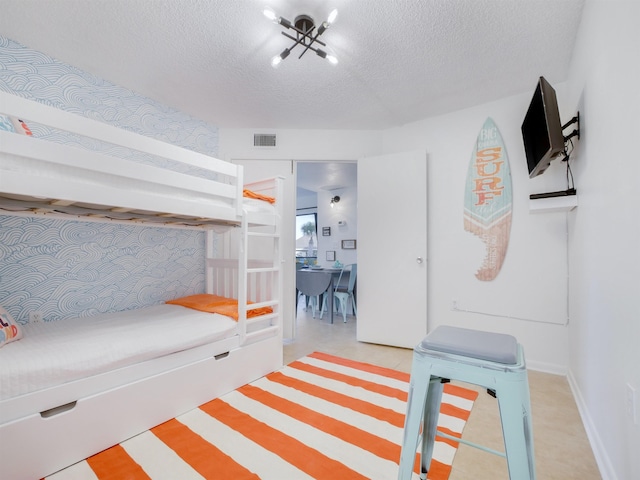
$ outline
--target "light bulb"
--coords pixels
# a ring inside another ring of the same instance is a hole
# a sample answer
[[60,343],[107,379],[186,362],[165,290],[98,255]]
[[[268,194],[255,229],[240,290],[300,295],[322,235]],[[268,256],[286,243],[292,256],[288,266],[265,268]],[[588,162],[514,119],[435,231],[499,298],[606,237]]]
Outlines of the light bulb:
[[338,64],[338,58],[332,55],[327,55],[326,58],[331,64],[336,65]]
[[290,49],[286,48],[280,54],[272,58],[271,64],[274,68],[276,67],[280,64],[282,60],[286,59],[289,55],[290,53]]
[[270,8],[269,7],[265,7],[263,11],[264,16],[270,20],[273,21],[277,23],[277,16],[274,11]]
[[336,19],[338,14],[338,10],[336,9],[334,9],[329,15],[328,20],[327,18],[327,23],[332,24]]

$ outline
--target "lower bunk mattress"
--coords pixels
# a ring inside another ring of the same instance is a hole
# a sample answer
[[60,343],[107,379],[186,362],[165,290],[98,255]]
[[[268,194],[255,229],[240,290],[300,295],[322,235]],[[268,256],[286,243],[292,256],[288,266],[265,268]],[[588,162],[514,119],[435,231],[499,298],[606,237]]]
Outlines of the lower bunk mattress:
[[41,323],[30,324],[23,327],[23,339],[8,344],[0,349],[0,402],[81,379],[98,375],[232,337],[237,334],[238,324],[233,319],[219,314],[202,312],[180,306],[163,304],[130,311]]
[[[242,343],[238,324],[228,317],[173,305],[161,305],[131,312],[72,320],[32,325],[24,330],[23,338],[0,347],[0,383],[4,389],[9,377],[13,393],[29,391],[0,401],[0,438],[3,442],[0,451],[0,477],[10,479],[42,478],[149,429],[282,367],[282,339],[274,329],[255,342]],[[39,366],[27,373],[27,364]],[[47,377],[55,371],[58,378]],[[84,360],[77,355],[82,352]]]

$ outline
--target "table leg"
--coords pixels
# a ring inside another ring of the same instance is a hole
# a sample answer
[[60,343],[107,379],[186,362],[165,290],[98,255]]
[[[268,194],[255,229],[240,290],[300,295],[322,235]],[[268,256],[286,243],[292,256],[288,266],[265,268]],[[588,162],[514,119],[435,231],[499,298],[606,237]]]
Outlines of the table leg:
[[329,311],[330,319],[330,323],[333,324],[334,320],[334,315],[333,317],[334,310],[333,306],[334,300],[334,278],[332,274],[328,289],[326,294],[330,297],[328,299],[327,306]]

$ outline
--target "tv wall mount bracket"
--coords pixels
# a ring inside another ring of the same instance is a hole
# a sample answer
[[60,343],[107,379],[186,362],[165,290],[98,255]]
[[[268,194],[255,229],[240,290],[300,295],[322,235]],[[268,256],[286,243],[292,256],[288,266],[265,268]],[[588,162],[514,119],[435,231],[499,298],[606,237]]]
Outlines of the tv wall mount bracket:
[[577,136],[578,139],[580,139],[580,115],[578,110],[576,115],[568,122],[561,127],[563,131],[571,125],[575,123],[577,127],[570,134],[563,137],[565,144],[572,138]]

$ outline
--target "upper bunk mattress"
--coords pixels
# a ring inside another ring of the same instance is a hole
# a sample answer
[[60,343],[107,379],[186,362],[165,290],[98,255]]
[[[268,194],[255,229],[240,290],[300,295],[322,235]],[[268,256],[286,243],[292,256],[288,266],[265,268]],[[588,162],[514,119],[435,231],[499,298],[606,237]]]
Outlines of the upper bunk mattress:
[[277,210],[276,206],[268,202],[263,200],[255,199],[244,197],[243,200],[243,211],[250,213],[264,213],[273,215],[277,214]]
[[93,317],[76,318],[38,324],[29,324],[23,327],[23,339],[0,347],[0,401],[60,384],[69,382],[195,347],[233,336],[237,331],[237,323],[231,318],[216,314],[202,312],[179,306],[163,304],[136,310],[98,315]]

